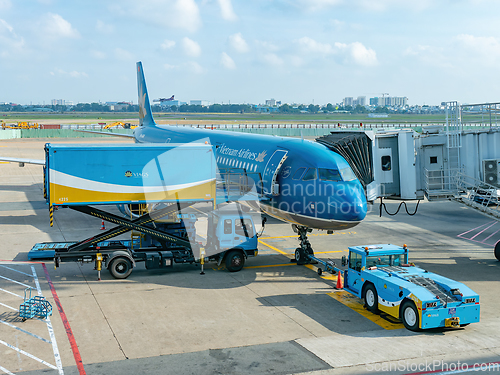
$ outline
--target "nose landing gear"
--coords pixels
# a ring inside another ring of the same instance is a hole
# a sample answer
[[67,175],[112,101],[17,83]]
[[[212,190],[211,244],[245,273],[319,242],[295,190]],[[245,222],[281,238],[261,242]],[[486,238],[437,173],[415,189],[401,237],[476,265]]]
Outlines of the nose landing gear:
[[308,233],[312,232],[312,229],[304,226],[299,226],[295,224],[292,224],[293,231],[299,235],[298,239],[300,243],[298,248],[295,251],[295,259],[298,265],[308,264],[310,261],[309,255],[314,255],[312,247],[308,239],[307,234]]

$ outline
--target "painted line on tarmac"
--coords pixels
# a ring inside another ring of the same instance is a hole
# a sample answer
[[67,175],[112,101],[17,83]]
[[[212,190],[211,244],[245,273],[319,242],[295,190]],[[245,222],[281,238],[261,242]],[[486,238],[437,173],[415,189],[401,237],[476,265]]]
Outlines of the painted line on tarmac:
[[34,289],[30,286],[15,280],[8,278],[4,276],[0,275],[0,278],[4,279],[9,281],[20,285],[26,287],[24,288]]
[[[391,330],[404,328],[403,324],[399,322],[393,322],[389,321],[390,317],[384,318],[385,315],[382,316],[374,314],[364,309],[363,305],[359,303],[359,299],[348,292],[344,291],[340,291],[326,294],[335,299],[351,309],[375,323],[386,330]],[[277,252],[287,256],[290,255],[273,246],[266,243],[259,239],[259,242]],[[329,274],[320,276],[322,279],[336,282],[338,275],[333,275]],[[304,264],[305,267],[317,273],[319,267],[309,264]]]
[[0,288],[0,291],[2,291],[12,295],[20,298],[24,300],[24,297],[14,293],[6,290],[2,288]]
[[5,367],[0,366],[0,370],[9,375],[15,375],[15,374],[4,368]]
[[71,348],[72,349],[76,364],[80,375],[84,375],[86,374],[78,347],[74,336],[68,320],[61,303],[54,286],[48,273],[45,263],[42,263],[46,278],[53,296],[55,302],[57,306],[58,310],[69,340]]
[[[55,361],[58,370],[60,375],[64,375],[63,367],[62,364],[60,354],[58,349],[56,340],[51,321],[48,315],[44,321],[47,325],[48,332],[50,337]],[[37,275],[35,269],[35,268],[32,264],[31,267],[32,273],[36,288],[39,296],[43,296]]]
[[246,269],[266,268],[275,267],[281,267],[286,266],[297,265],[293,263],[287,263],[285,264],[279,264],[265,265],[253,266],[243,267]]
[[388,316],[374,314],[365,309],[359,299],[350,293],[344,290],[326,294],[368,319],[375,323],[381,327],[387,330],[391,330],[400,329],[404,328],[404,325],[398,321],[391,322],[387,319],[395,319]]
[[26,356],[35,360],[55,370],[59,369],[55,366],[21,349],[5,342],[2,340],[0,340],[0,344],[2,344],[15,351]]
[[16,308],[14,308],[10,306],[4,304],[0,302],[0,305],[10,309],[17,312],[20,311]]
[[285,252],[273,246],[268,244],[262,240],[260,239],[259,238],[258,242],[277,252],[283,255],[292,255],[290,254]]
[[33,277],[33,275],[17,270],[13,268],[8,267],[4,265],[0,264],[0,267],[5,268],[18,273],[22,274],[26,276]]
[[[325,233],[309,234],[308,233],[308,237],[325,236],[345,235],[348,234],[357,234],[357,232],[338,232],[336,233],[329,234]],[[281,239],[292,238],[296,238],[299,236],[295,235],[289,235],[285,236],[279,236],[263,237],[265,240],[270,239]]]
[[25,330],[10,323],[2,320],[0,318],[0,323],[8,326],[26,334],[50,344],[52,343],[48,340],[42,337],[30,332]]

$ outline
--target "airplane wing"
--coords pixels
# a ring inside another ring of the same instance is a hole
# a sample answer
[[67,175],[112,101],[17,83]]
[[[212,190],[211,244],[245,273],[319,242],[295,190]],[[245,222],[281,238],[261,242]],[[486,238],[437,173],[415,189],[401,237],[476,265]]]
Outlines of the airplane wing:
[[45,165],[45,160],[31,159],[20,158],[4,157],[0,156],[0,161],[9,162],[17,162],[21,164],[30,164]]
[[129,138],[135,138],[134,135],[130,134],[113,133],[109,132],[94,131],[86,130],[76,130],[74,131],[81,132],[90,133],[107,135],[111,136]]

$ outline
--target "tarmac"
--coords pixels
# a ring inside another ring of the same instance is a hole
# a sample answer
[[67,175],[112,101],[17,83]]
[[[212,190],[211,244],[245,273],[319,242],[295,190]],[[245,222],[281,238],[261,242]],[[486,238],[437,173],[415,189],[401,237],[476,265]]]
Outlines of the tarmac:
[[[422,268],[465,283],[481,296],[481,322],[458,329],[436,329],[411,333],[398,322],[367,312],[361,300],[335,288],[336,276],[324,273],[318,277],[316,265],[298,266],[291,261],[298,242],[289,225],[270,218],[259,244],[259,256],[248,259],[243,271],[233,273],[209,264],[202,276],[198,265],[174,265],[173,269],[152,271],[139,264],[128,279],[116,280],[105,270],[99,282],[92,264],[64,263],[55,270],[52,262],[28,262],[27,253],[35,243],[47,241],[75,241],[100,232],[101,220],[65,209],[54,212],[54,227],[49,227],[49,213],[43,197],[42,166],[30,165],[21,168],[15,163],[0,163],[0,358],[0,373],[14,374],[297,374],[440,373],[472,372],[483,369],[500,374],[500,304],[498,296],[500,263],[494,258],[492,245],[500,239],[500,225],[472,209],[450,201],[420,202],[417,213],[412,217],[403,211],[392,217],[385,212],[379,217],[379,203],[374,204],[363,222],[350,230],[331,234],[314,231],[309,238],[318,257],[331,259],[338,264],[349,246],[381,243],[408,244],[411,260]],[[20,139],[0,141],[0,155],[24,158],[44,159],[44,142],[124,142],[99,138],[95,139],[61,140]],[[47,298],[54,308],[49,319],[29,319],[22,323],[18,309],[27,287]],[[400,201],[386,201],[387,211],[394,213]],[[417,202],[408,202],[410,213]]]

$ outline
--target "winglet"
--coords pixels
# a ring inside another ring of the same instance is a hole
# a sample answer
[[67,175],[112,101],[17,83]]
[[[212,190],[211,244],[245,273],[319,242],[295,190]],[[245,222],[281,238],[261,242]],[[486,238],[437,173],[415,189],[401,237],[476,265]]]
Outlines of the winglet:
[[152,126],[156,125],[153,118],[150,103],[145,80],[144,74],[141,62],[137,62],[137,75],[138,93],[139,115],[139,122],[140,126]]

